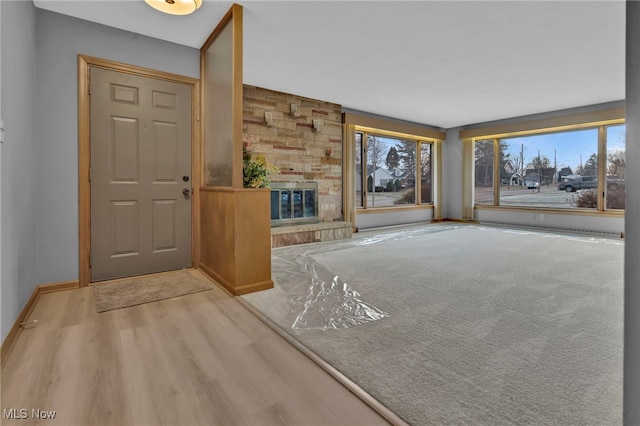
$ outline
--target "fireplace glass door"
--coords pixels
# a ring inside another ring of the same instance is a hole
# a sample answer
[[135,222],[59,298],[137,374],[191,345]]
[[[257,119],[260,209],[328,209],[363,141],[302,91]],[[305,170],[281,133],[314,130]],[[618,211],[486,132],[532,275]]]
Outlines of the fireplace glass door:
[[312,182],[273,182],[271,189],[271,217],[272,225],[283,225],[295,223],[312,223],[318,221],[317,208],[317,184]]

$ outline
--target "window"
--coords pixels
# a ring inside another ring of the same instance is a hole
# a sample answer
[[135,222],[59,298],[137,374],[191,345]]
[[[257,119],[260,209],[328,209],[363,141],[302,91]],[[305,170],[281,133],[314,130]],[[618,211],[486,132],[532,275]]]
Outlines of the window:
[[475,200],[476,204],[494,205],[493,177],[494,171],[494,140],[482,140],[475,143]]
[[420,142],[420,149],[421,156],[420,167],[420,179],[421,185],[420,198],[420,202],[424,204],[433,204],[432,173],[432,144],[423,142]]
[[363,151],[364,147],[363,142],[363,134],[358,131],[355,135],[355,207],[363,207],[363,203],[364,197],[362,182],[363,181],[362,176],[363,165],[362,163],[364,156]]
[[626,125],[607,126],[606,137],[607,166],[606,172],[606,209],[625,209],[626,165]]
[[[431,156],[432,150],[431,143],[420,141],[361,132],[357,132],[355,139],[355,155],[356,181],[355,186],[356,206],[365,208],[388,207],[432,203],[432,169]],[[420,184],[420,196],[417,202],[418,180]]]
[[[475,140],[475,159],[474,192],[476,205],[485,205],[565,209],[603,209],[605,197],[607,209],[624,209],[625,162],[624,149],[624,125],[604,125],[563,131],[490,139]],[[604,165],[599,159],[599,155],[606,155],[606,170],[599,170]],[[606,186],[606,197],[601,192]]]
[[390,222],[415,221],[422,218],[442,219],[442,209],[440,203],[442,195],[439,178],[441,171],[441,146],[446,134],[440,130],[428,126],[350,112],[342,112],[344,145],[343,158],[343,210],[344,218],[355,224],[359,221],[356,217],[362,214],[361,225],[367,227]]
[[[500,173],[500,205],[557,208],[597,208],[594,198],[597,187],[598,165],[598,129],[581,130],[503,139],[499,141]],[[562,180],[572,181],[563,186]]]

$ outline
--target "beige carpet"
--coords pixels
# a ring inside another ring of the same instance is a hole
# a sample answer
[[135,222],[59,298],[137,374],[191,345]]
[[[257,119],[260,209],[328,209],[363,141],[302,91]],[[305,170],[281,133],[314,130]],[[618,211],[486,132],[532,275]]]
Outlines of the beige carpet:
[[157,301],[213,289],[213,284],[197,271],[180,270],[172,272],[152,275],[144,277],[138,277],[94,285],[97,312],[103,312]]
[[[620,425],[622,421],[623,288],[623,239],[444,223],[359,233],[351,239],[273,249],[273,276],[275,289],[241,296],[273,322],[412,425],[558,425]],[[363,301],[389,315],[383,318],[347,328],[319,328],[316,321],[304,329],[297,320],[302,312],[344,323],[356,312],[340,301],[350,302],[345,291],[339,297],[317,297],[335,289],[334,283],[346,283]]]

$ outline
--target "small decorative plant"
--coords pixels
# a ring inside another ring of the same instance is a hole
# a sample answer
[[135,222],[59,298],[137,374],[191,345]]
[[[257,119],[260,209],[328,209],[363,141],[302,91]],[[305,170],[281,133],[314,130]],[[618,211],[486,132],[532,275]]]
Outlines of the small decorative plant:
[[278,168],[274,166],[268,166],[263,155],[258,155],[255,160],[252,159],[252,155],[245,150],[243,153],[243,188],[269,188],[271,183],[270,174],[279,172]]

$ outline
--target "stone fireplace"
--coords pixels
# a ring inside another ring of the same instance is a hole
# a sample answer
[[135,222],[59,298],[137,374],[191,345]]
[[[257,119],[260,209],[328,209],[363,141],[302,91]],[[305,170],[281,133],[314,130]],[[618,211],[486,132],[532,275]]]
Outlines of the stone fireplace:
[[243,141],[245,150],[250,154],[263,156],[268,165],[277,167],[280,171],[272,177],[271,205],[272,243],[273,247],[351,237],[351,223],[342,221],[342,118],[340,105],[247,85],[243,86]]

